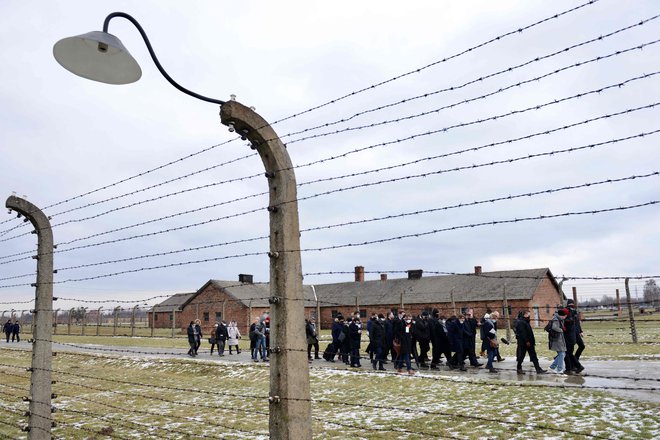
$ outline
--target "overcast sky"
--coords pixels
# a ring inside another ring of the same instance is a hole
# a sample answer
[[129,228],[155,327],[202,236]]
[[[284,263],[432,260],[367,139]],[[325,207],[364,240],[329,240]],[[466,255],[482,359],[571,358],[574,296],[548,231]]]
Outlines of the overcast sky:
[[[405,3],[384,1],[282,2],[165,1],[115,2],[6,0],[0,3],[0,152],[0,194],[24,196],[50,215],[58,251],[55,256],[55,295],[63,298],[133,300],[199,289],[208,279],[236,280],[239,273],[253,274],[256,281],[268,281],[268,239],[268,223],[266,183],[263,168],[258,155],[219,123],[218,106],[197,100],[171,87],[158,73],[137,30],[125,18],[112,19],[108,32],[118,36],[142,66],[143,79],[131,85],[111,86],[76,77],[57,64],[52,55],[53,44],[61,38],[101,29],[105,16],[114,11],[128,12],[142,24],[164,68],[182,86],[212,98],[228,100],[231,93],[270,122],[289,149],[298,183],[303,271],[307,285],[352,280],[353,267],[363,265],[370,280],[386,270],[391,278],[404,277],[406,269],[465,274],[478,265],[487,271],[548,267],[558,277],[629,277],[658,275],[660,204],[659,167],[660,107],[649,107],[660,102],[660,18],[659,2],[602,0],[528,28],[537,22],[581,5],[580,1],[425,1]],[[35,262],[29,257],[37,240],[28,227],[5,212],[0,217],[0,309],[22,308],[20,302],[34,299],[34,274]],[[567,280],[565,291],[576,285],[581,299],[624,291],[623,280]],[[633,294],[642,295],[643,280],[632,282]],[[631,209],[578,214],[648,204]]]

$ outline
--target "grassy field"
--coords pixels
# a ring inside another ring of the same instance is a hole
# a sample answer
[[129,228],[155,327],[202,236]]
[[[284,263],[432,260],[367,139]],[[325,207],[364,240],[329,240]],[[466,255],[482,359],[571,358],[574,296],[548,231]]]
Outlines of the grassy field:
[[[480,377],[445,374],[419,374],[413,377],[398,376],[390,371],[380,374],[370,372],[311,368],[312,425],[316,438],[401,439],[451,438],[462,439],[578,439],[601,438],[626,439],[653,439],[660,437],[660,406],[593,390],[529,385]],[[268,366],[264,364],[243,364],[205,361],[198,359],[147,359],[61,352],[53,360],[53,372],[57,426],[53,431],[54,437],[69,439],[133,438],[268,438]],[[660,326],[650,317],[638,325],[639,339],[643,344],[633,345],[624,322],[588,323],[585,327],[587,349],[583,358],[613,357],[658,362],[660,354]],[[29,373],[24,369],[30,365],[31,354],[2,345],[0,400],[3,416],[0,420],[0,438],[27,438],[19,427],[27,424],[25,396],[29,394]],[[82,337],[57,335],[56,340],[67,343],[157,347],[163,349],[186,348],[185,338]],[[545,348],[545,336],[538,332],[539,353],[546,363],[550,354]],[[503,346],[503,356],[512,356],[513,346]]]

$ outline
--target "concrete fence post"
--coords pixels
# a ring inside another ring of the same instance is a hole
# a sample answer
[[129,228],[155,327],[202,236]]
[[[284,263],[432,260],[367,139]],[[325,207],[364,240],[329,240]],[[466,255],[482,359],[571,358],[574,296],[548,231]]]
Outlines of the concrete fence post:
[[102,306],[97,309],[97,321],[96,336],[99,336],[100,334],[100,330],[102,323],[102,313],[101,311],[103,307]]
[[52,361],[53,260],[53,238],[51,226],[48,218],[36,206],[25,200],[11,195],[6,202],[6,207],[17,212],[31,222],[34,227],[38,237],[37,260],[37,281],[32,285],[36,288],[35,297],[35,308],[33,312],[33,321],[37,319],[33,334],[33,341],[29,405],[28,440],[51,440],[52,410],[51,402],[52,396],[52,381],[51,377]]
[[116,335],[118,323],[118,315],[121,308],[122,307],[118,306],[114,308],[113,313],[113,336],[117,336]]
[[136,314],[136,311],[139,306],[137,305],[135,305],[132,310],[131,321],[131,337],[134,337],[135,335]]
[[81,335],[84,336],[86,335],[87,317],[88,319],[87,312],[87,307],[83,307],[82,310],[82,326]]
[[69,311],[68,315],[67,328],[67,334],[70,335],[71,335],[71,329],[72,323],[73,313],[75,309],[73,308],[72,307]]
[[57,309],[54,311],[53,322],[53,334],[57,334],[58,318],[59,310],[61,309]]
[[175,338],[176,319],[176,308],[173,308],[172,313],[172,322],[171,337],[174,338]]
[[504,283],[503,288],[503,308],[504,316],[506,323],[506,337],[507,341],[511,341],[511,323],[509,309],[508,305],[506,287],[506,283]]
[[304,297],[302,281],[302,268],[300,254],[300,236],[296,182],[293,166],[286,148],[270,125],[251,109],[233,100],[222,104],[220,111],[221,122],[243,138],[249,140],[252,148],[256,149],[262,160],[269,189],[270,239],[270,275],[271,335],[269,428],[270,438],[277,440],[312,440],[309,368],[307,360],[304,315]]
[[154,305],[152,309],[151,331],[151,337],[154,337],[155,333],[155,329],[156,311],[156,305]]
[[625,278],[625,285],[627,300],[630,326],[632,339],[633,343],[637,343],[638,341],[634,316],[633,308],[629,286],[629,278]]

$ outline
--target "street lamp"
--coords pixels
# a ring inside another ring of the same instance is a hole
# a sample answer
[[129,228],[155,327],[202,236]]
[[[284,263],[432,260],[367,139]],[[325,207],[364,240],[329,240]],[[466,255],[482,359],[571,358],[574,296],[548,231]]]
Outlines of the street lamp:
[[110,20],[117,17],[128,19],[139,31],[158,70],[175,88],[198,99],[220,105],[221,122],[250,142],[252,148],[257,150],[264,165],[269,186],[270,252],[271,353],[270,362],[269,432],[272,439],[306,440],[312,438],[310,389],[304,325],[304,300],[300,251],[300,235],[295,174],[288,152],[269,123],[251,109],[233,100],[227,102],[197,94],[179,85],[163,69],[143,29],[133,17],[123,12],[113,12],[106,17],[102,30],[60,40],[53,48],[54,57],[65,69],[85,78],[111,84],[129,84],[141,78],[141,69],[117,37],[107,33]]

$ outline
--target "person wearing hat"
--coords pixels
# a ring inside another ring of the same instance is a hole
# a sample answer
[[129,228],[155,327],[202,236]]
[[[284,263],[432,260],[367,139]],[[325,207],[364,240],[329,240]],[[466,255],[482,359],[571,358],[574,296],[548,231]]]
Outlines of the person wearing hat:
[[549,349],[558,353],[549,368],[550,373],[563,374],[564,372],[564,360],[566,352],[566,343],[564,335],[564,323],[565,319],[568,314],[568,309],[560,309],[553,314],[551,329],[549,333]]

